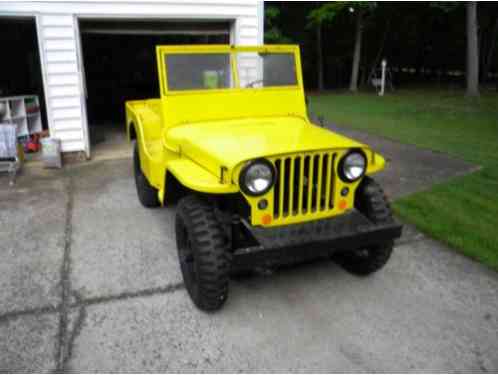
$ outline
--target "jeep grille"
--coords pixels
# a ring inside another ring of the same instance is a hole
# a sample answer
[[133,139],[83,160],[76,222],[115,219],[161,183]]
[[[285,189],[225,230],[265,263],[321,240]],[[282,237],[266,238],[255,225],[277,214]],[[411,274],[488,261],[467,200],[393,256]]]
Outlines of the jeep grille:
[[277,173],[277,179],[274,189],[274,204],[273,211],[274,221],[285,223],[286,219],[298,215],[317,215],[325,211],[333,209],[334,205],[333,183],[336,152],[314,152],[295,155],[272,158],[271,160],[275,166]]

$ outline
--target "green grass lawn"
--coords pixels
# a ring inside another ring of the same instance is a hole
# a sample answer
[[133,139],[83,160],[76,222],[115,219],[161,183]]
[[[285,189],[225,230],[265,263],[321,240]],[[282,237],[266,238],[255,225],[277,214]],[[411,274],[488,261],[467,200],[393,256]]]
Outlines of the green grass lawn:
[[331,94],[310,96],[310,108],[312,112],[323,116],[330,122],[387,137],[405,143],[444,152],[483,167],[480,171],[463,177],[458,177],[425,191],[395,201],[393,207],[397,214],[431,236],[446,243],[465,254],[486,264],[498,271],[498,93],[486,93],[476,100],[465,99],[462,92],[419,91],[398,91],[381,98],[373,94]]

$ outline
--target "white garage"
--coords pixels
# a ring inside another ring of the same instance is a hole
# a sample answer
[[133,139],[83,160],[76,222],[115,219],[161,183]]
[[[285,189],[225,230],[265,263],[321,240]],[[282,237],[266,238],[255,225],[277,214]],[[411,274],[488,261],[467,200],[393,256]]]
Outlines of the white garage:
[[0,7],[0,21],[32,23],[39,56],[42,87],[41,100],[50,136],[61,140],[63,152],[83,152],[89,159],[93,143],[98,143],[105,134],[122,131],[124,127],[122,119],[125,100],[158,96],[154,50],[155,44],[180,44],[229,43],[239,45],[253,45],[263,43],[263,2],[237,0],[147,1],[130,0],[126,1],[94,1],[88,0],[67,2],[53,1],[30,2],[22,1],[1,2]]

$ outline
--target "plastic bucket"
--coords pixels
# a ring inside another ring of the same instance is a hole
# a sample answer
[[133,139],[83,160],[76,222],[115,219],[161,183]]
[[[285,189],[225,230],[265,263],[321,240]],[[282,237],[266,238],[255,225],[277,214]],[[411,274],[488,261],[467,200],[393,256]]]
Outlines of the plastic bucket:
[[59,139],[51,138],[41,138],[42,152],[42,158],[45,168],[62,168],[61,147],[61,143]]

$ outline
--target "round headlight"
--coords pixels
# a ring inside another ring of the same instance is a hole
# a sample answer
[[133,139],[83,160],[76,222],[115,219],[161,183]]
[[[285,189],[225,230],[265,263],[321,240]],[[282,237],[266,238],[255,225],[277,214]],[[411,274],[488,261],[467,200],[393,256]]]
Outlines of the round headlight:
[[342,179],[347,182],[352,182],[362,177],[365,173],[367,164],[365,155],[361,152],[357,151],[352,151],[342,158],[339,169]]
[[266,160],[260,159],[261,160],[256,160],[248,164],[242,171],[239,178],[239,185],[243,192],[249,195],[261,195],[270,190],[273,185],[275,178],[275,172],[272,164]]

